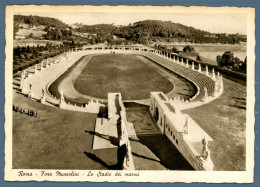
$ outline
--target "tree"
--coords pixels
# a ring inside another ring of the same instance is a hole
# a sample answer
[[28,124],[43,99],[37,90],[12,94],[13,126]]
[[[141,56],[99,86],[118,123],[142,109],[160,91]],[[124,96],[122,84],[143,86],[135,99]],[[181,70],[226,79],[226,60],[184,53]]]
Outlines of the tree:
[[27,54],[28,53],[24,54],[25,59],[28,60],[29,59],[29,55]]
[[30,46],[29,45],[26,47],[26,51],[24,52],[28,53],[32,53],[32,50]]
[[21,49],[19,45],[15,48],[14,49],[14,53],[13,51],[14,56],[20,57],[21,55]]
[[176,47],[172,47],[171,51],[174,53],[178,53],[179,52],[177,48]]
[[218,65],[221,66],[223,66],[222,56],[220,55],[218,55],[216,60]]
[[241,66],[240,65],[240,69],[243,73],[247,73],[247,57],[245,57],[245,59]]
[[233,66],[235,64],[234,55],[231,51],[229,51],[225,52],[222,56],[222,61],[224,62],[222,62],[224,66]]
[[187,53],[191,52],[195,52],[195,51],[194,47],[190,46],[186,46],[183,48],[183,52]]
[[33,36],[33,33],[31,33],[25,38],[29,38],[29,39],[33,38],[34,34]]
[[222,56],[218,55],[217,58],[217,62],[219,66],[228,68],[229,69],[240,72],[245,73],[246,73],[246,60],[247,62],[246,57],[244,61],[240,60],[238,57],[234,57],[234,54],[230,51],[225,52]]

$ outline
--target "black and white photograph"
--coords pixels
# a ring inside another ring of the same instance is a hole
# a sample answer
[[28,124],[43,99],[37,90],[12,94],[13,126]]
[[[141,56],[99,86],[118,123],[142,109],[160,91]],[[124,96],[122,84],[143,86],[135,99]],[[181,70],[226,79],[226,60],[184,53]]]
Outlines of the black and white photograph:
[[165,182],[252,182],[254,165],[254,110],[255,98],[254,94],[255,38],[254,8],[217,7],[97,6],[6,6],[6,55],[5,70],[6,102],[5,113],[6,153],[5,179],[12,181],[46,180],[53,181]]

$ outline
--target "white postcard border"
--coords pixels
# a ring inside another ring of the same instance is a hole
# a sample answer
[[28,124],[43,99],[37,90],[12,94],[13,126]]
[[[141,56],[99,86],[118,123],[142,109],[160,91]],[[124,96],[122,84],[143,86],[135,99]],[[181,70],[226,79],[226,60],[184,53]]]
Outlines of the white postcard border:
[[[253,182],[254,158],[254,125],[255,119],[254,115],[255,95],[255,84],[254,86],[255,76],[255,10],[251,8],[223,7],[167,7],[145,6],[50,6],[46,5],[40,6],[30,5],[14,6],[7,6],[6,11],[6,47],[5,76],[5,118],[6,116],[5,129],[6,138],[5,143],[5,180],[12,181],[28,181],[32,180],[39,181],[79,181],[102,182],[108,181],[113,182],[127,181],[128,182],[211,182],[218,183],[227,182],[246,183]],[[13,14],[19,12],[44,12],[49,11],[64,12],[87,11],[92,12],[137,12],[142,11],[143,13],[156,12],[170,12],[174,11],[180,13],[231,13],[247,13],[247,34],[248,38],[247,47],[248,72],[247,77],[247,112],[246,149],[246,171],[160,171],[135,171],[95,170],[45,170],[23,169],[12,169],[12,83],[12,68],[13,44]],[[33,176],[19,176],[20,171],[27,173],[32,173]],[[99,171],[105,174],[111,174],[111,176],[98,176]],[[58,172],[74,176],[57,176]],[[139,176],[125,176],[126,173],[131,173]],[[51,175],[43,176],[42,172],[51,173]],[[115,175],[119,173],[123,173],[120,177]],[[90,176],[92,172],[94,176]]]

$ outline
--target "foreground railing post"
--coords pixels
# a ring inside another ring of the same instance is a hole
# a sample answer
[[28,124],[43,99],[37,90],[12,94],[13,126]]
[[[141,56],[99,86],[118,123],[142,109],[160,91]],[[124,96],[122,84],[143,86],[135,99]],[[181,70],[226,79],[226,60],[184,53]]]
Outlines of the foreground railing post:
[[201,64],[199,62],[199,67],[198,71],[201,72]]
[[215,72],[213,67],[212,72],[212,79],[215,80],[216,80],[215,76]]

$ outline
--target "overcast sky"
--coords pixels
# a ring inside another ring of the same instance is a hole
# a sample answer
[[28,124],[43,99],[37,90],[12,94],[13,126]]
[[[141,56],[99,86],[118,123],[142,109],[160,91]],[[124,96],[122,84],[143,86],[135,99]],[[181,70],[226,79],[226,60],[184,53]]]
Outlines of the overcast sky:
[[199,29],[215,33],[229,33],[233,34],[235,33],[246,34],[247,28],[247,19],[246,14],[234,13],[154,13],[116,12],[71,12],[67,13],[55,12],[39,12],[35,13],[29,12],[31,13],[18,13],[25,15],[35,15],[49,17],[53,17],[58,19],[68,24],[81,23],[89,25],[98,24],[110,24],[114,23],[116,25],[127,25],[138,21],[150,19],[154,20],[171,21],[193,27]]

